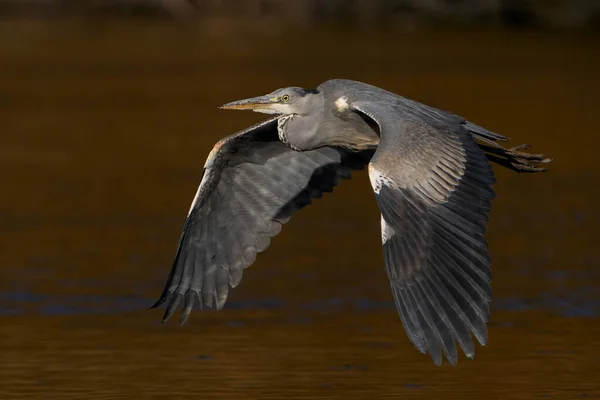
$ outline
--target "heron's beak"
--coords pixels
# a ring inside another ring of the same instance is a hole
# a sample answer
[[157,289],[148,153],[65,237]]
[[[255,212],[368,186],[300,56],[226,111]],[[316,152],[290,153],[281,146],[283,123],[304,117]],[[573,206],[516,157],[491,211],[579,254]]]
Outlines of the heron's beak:
[[225,104],[219,107],[220,109],[235,110],[252,110],[258,112],[268,113],[272,113],[277,112],[272,108],[275,104],[276,99],[274,99],[269,96],[260,96],[257,97],[241,100],[236,101]]

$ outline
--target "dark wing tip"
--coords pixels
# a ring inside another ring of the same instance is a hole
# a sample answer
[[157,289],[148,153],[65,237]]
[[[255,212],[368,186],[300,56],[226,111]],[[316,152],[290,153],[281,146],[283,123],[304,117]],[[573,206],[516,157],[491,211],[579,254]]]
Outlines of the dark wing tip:
[[170,297],[170,301],[165,311],[165,313],[162,320],[162,323],[166,323],[174,313],[181,302],[181,300],[183,296],[181,294],[177,293],[178,294],[172,294]]
[[160,295],[162,296],[152,305],[147,309],[149,310],[154,309],[159,307],[164,303],[166,302],[167,298],[168,297],[164,295]]
[[[181,304],[180,325],[184,325],[187,321],[197,301],[201,298],[199,292],[190,289],[185,295],[177,294],[170,294],[162,296],[150,307],[148,309],[152,309],[157,308],[169,300],[169,303],[162,318],[161,323],[166,323],[172,316],[175,312],[178,306]],[[199,306],[201,311],[203,308],[202,301],[198,301]],[[180,303],[183,298],[183,304]]]
[[187,321],[196,302],[196,298],[198,297],[197,292],[190,290],[185,294],[184,298],[184,302],[180,316],[180,325],[184,325]]

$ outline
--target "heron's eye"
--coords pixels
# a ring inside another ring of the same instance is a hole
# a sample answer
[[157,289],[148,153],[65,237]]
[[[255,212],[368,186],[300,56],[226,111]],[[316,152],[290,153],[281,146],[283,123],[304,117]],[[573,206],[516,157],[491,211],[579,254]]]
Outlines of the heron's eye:
[[286,94],[282,96],[281,99],[284,102],[288,102],[290,98],[290,96]]

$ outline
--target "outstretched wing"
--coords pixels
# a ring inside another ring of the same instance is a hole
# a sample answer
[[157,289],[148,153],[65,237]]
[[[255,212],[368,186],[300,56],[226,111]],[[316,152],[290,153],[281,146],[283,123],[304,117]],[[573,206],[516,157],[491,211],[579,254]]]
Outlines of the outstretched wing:
[[381,213],[381,226],[385,263],[397,309],[410,340],[422,353],[429,352],[435,364],[442,364],[442,350],[453,365],[457,362],[456,340],[470,359],[474,356],[474,346],[470,331],[483,346],[487,340],[487,322],[489,318],[489,303],[491,299],[491,274],[487,243],[484,237],[487,214],[490,210],[495,179],[491,166],[467,129],[461,124],[451,125],[431,124],[391,104],[358,101],[352,104],[352,109],[375,121],[380,129],[380,143],[369,165],[369,175]]
[[344,178],[349,178],[352,170],[363,169],[373,154],[371,150],[353,154],[342,149],[326,147],[304,152],[293,151],[279,140],[277,132],[277,122],[274,118],[219,141],[210,154],[204,168],[203,177],[187,217],[172,268],[161,296],[153,307],[168,303],[163,322],[171,316],[178,306],[182,306],[181,323],[185,323],[194,305],[213,307],[213,302],[218,310],[225,304],[230,286],[235,288],[241,280],[244,269],[254,263],[257,253],[264,251],[270,245],[270,239],[280,232],[283,224],[288,221],[294,212],[311,203],[311,199],[330,191]]

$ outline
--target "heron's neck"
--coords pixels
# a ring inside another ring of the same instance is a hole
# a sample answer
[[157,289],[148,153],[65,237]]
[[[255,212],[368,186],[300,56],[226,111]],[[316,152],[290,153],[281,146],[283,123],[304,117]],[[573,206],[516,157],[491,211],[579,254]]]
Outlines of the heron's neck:
[[279,139],[294,150],[304,151],[313,149],[321,146],[317,138],[318,119],[313,116],[306,116],[294,114],[284,115],[278,119],[278,131]]

